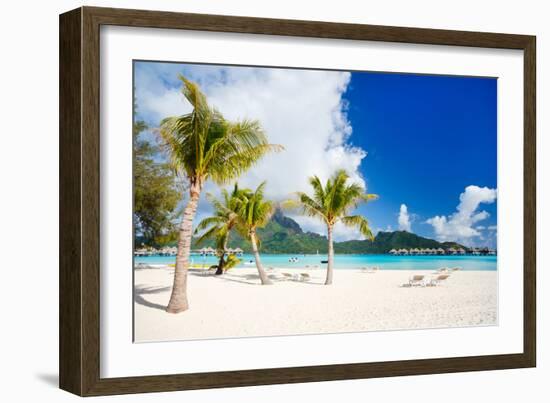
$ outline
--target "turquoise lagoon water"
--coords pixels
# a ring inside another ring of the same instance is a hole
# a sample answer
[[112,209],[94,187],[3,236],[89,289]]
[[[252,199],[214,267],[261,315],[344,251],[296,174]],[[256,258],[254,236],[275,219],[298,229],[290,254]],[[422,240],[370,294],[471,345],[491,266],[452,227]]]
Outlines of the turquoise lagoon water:
[[[444,267],[460,267],[465,270],[497,270],[497,256],[403,256],[381,255],[360,255],[335,255],[335,269],[356,269],[369,266],[378,266],[382,269],[393,270],[433,270]],[[322,269],[327,265],[320,262],[327,259],[327,255],[272,254],[262,254],[261,258],[265,268],[270,266],[290,269],[295,268],[303,268],[307,265],[312,266],[319,265]],[[175,256],[148,256],[134,258],[135,263],[156,264],[175,264]],[[208,266],[217,263],[217,258],[210,256],[205,257],[198,255],[191,255],[191,261],[195,264]],[[241,257],[242,261],[238,267],[254,267],[252,255],[245,254]],[[296,262],[290,261],[294,258],[298,258]]]

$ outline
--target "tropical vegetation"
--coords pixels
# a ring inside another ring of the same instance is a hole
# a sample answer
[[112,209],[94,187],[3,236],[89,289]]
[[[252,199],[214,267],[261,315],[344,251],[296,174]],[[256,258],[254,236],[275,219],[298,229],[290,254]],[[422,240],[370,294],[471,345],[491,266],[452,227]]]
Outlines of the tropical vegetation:
[[193,232],[193,221],[195,217],[200,196],[206,182],[210,180],[219,185],[224,185],[243,174],[269,152],[282,150],[282,146],[270,144],[258,120],[243,119],[235,122],[227,120],[220,112],[208,104],[207,99],[197,84],[179,74],[182,85],[181,91],[192,107],[192,111],[183,115],[165,118],[161,123],[159,132],[165,150],[176,173],[188,183],[188,199],[185,204],[179,230],[175,272],[170,300],[166,309],[169,313],[177,313],[187,310],[189,306],[187,295],[187,279],[191,244]]
[[356,208],[362,203],[376,199],[377,195],[365,193],[365,189],[356,183],[349,183],[349,175],[343,170],[338,170],[323,184],[317,176],[310,177],[309,182],[314,192],[311,196],[303,192],[297,192],[297,200],[292,200],[285,203],[290,207],[300,207],[303,214],[320,219],[327,225],[328,253],[327,271],[325,285],[332,285],[333,277],[334,255],[333,236],[334,226],[339,222],[349,227],[357,228],[363,236],[372,240],[374,237],[367,219],[360,215],[350,215],[350,212]]
[[244,199],[251,193],[248,189],[241,190],[236,183],[231,193],[224,189],[221,190],[222,197],[221,201],[209,192],[207,196],[214,209],[213,215],[202,220],[197,226],[195,230],[195,234],[201,234],[196,240],[196,245],[200,245],[208,239],[213,239],[215,242],[215,246],[219,260],[217,267],[216,275],[222,275],[228,261],[226,258],[226,254],[230,237],[233,229],[235,228],[239,221],[238,209],[241,208]]
[[[326,255],[328,251],[328,241],[326,236],[313,232],[305,232],[294,219],[285,215],[282,210],[277,209],[266,226],[257,230],[258,237],[262,240],[261,245],[261,252],[267,254],[315,254]],[[387,254],[393,249],[431,248],[436,249],[441,248],[445,250],[452,248],[459,249],[470,249],[465,246],[455,242],[440,242],[436,240],[423,237],[407,231],[379,231],[373,240],[367,239],[360,240],[334,241],[334,254]],[[230,247],[242,249],[246,253],[252,253],[251,245],[249,240],[236,232],[231,236]],[[216,248],[215,240],[204,240],[198,245],[194,237],[193,249],[198,249],[203,246]]]
[[144,133],[148,128],[144,121],[136,121],[133,126],[134,170],[134,207],[135,247],[157,247],[171,242],[176,239],[177,233],[174,221],[177,217],[179,212],[177,208],[181,192],[181,185],[176,179],[173,171],[168,163],[155,161],[155,157],[158,153],[158,147],[145,137]]
[[254,192],[243,192],[241,195],[241,202],[238,208],[238,230],[249,239],[252,247],[252,251],[261,282],[264,285],[272,284],[265,271],[261,262],[259,251],[259,241],[257,230],[265,226],[269,221],[274,211],[274,206],[272,202],[264,199],[264,191],[266,182],[262,182]]

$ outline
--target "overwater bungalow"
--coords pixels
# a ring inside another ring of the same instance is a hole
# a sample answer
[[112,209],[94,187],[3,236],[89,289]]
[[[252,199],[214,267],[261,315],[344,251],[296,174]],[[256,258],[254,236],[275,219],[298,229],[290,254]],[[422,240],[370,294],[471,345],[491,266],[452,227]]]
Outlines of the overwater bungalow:
[[443,255],[445,254],[445,250],[441,248],[438,248],[436,251],[438,255]]
[[150,253],[150,251],[144,248],[139,248],[134,251],[134,255],[137,256],[148,256]]
[[155,253],[161,256],[175,256],[177,253],[177,248],[175,247],[164,247]]
[[216,254],[216,250],[210,247],[203,247],[203,248],[199,250],[200,255],[205,256],[212,255],[212,256]]
[[457,253],[461,255],[465,255],[466,253],[465,249],[461,248],[460,247],[457,251]]
[[392,249],[388,252],[393,255],[394,255],[398,254],[398,251],[396,249]]
[[409,251],[406,249],[403,248],[401,249],[397,252],[401,255],[409,255]]

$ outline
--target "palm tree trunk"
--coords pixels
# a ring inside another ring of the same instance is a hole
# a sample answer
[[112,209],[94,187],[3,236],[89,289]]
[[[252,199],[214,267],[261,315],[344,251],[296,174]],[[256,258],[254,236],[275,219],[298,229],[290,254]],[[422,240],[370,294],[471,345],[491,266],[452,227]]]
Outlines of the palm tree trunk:
[[257,269],[261,280],[262,285],[268,285],[272,284],[271,280],[268,278],[266,273],[264,269],[263,268],[260,258],[259,251],[258,251],[256,235],[254,231],[250,231],[250,238]]
[[225,263],[225,259],[224,261],[225,256],[225,252],[227,248],[227,240],[225,240],[223,244],[223,250],[221,256],[219,260],[218,267],[215,273],[215,275],[221,275],[223,274],[223,270]]
[[334,259],[333,236],[333,232],[332,234],[333,228],[329,224],[328,229],[328,254],[327,273],[326,278],[325,285],[330,285],[332,284],[333,276],[333,263]]
[[170,313],[178,313],[187,310],[189,307],[187,296],[187,279],[192,238],[192,234],[193,220],[195,216],[201,191],[201,186],[193,183],[190,188],[190,199],[185,208],[180,226],[174,278],[171,296],[166,311]]

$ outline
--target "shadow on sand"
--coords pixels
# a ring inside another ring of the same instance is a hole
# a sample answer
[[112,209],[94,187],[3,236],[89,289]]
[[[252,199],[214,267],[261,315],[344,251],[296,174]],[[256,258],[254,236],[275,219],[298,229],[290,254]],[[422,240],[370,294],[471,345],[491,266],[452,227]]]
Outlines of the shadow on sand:
[[[194,276],[207,277],[211,277],[214,279],[221,281],[233,282],[251,285],[261,285],[259,274],[238,274],[238,269],[232,271],[222,275],[208,274],[202,270],[196,270],[190,269],[189,274]],[[267,272],[268,278],[274,283],[294,282],[306,285],[323,285],[324,283],[317,282],[310,280],[302,281],[292,277],[281,277],[280,273]]]
[[144,298],[144,295],[149,295],[156,294],[172,290],[171,289],[171,286],[161,287],[150,287],[134,286],[134,301],[139,304],[151,308],[157,309],[165,311],[167,306],[156,303],[151,302]]

